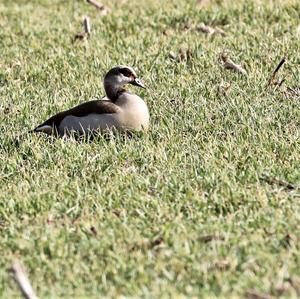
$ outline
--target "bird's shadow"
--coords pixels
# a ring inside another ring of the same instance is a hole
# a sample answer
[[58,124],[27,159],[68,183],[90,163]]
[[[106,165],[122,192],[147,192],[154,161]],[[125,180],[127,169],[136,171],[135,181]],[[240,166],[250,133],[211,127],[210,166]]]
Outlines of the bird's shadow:
[[51,143],[55,143],[58,140],[74,140],[79,143],[90,143],[104,140],[108,142],[114,140],[124,141],[141,139],[140,138],[143,136],[144,132],[132,131],[128,130],[124,131],[113,130],[111,131],[95,131],[82,134],[75,132],[67,132],[69,133],[62,136],[56,134],[48,135],[44,133],[30,132],[22,134],[12,137],[8,143],[8,145],[12,146],[19,147],[22,142],[29,139],[32,134],[37,134],[38,138],[42,138]]
[[123,132],[119,131],[109,131],[105,132],[99,131],[93,131],[95,132],[84,133],[86,134],[81,134],[74,132],[66,136],[60,137],[55,137],[57,138],[61,138],[67,140],[71,138],[71,139],[75,140],[79,143],[96,143],[94,142],[105,140],[103,141],[109,142],[115,140],[123,141],[134,140],[137,138],[140,138],[142,134],[140,132],[124,131]]

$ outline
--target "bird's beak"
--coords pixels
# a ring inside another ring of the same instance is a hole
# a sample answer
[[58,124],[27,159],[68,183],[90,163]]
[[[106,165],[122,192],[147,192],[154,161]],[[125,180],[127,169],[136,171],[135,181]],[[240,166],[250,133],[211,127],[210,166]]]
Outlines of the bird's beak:
[[145,85],[137,78],[135,78],[134,81],[130,82],[130,84],[140,87],[146,89]]

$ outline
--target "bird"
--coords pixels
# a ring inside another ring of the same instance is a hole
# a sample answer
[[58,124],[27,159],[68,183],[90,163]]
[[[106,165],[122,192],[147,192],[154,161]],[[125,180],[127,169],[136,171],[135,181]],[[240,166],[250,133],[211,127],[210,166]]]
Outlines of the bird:
[[42,132],[48,135],[56,135],[62,137],[69,136],[73,133],[79,133],[79,135],[83,135],[100,131],[112,130],[131,131],[143,131],[149,128],[150,117],[148,107],[144,100],[137,95],[130,92],[125,89],[125,84],[130,84],[142,88],[146,88],[137,76],[135,71],[129,66],[119,65],[109,70],[104,77],[104,88],[107,96],[102,99],[85,102],[68,110],[60,112],[50,118],[35,128],[32,132]]

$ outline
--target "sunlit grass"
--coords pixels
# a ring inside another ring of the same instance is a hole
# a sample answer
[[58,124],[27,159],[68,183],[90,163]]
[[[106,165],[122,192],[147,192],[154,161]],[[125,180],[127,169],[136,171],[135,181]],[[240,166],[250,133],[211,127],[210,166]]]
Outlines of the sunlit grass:
[[[20,1],[3,1],[0,5],[0,119],[1,123],[0,152],[0,293],[3,298],[15,298],[20,293],[8,272],[14,258],[20,259],[26,267],[33,286],[40,298],[97,298],[102,297],[115,298],[119,296],[153,298],[216,298],[243,297],[248,290],[289,298],[299,297],[300,281],[299,256],[300,225],[299,92],[299,30],[300,4],[295,1],[214,1],[200,10],[195,5],[196,1],[126,1],[105,1],[112,11],[105,17],[83,1]],[[26,133],[54,113],[85,101],[103,96],[102,78],[106,71],[117,64],[127,64],[134,67],[148,87],[146,91],[131,88],[148,102],[151,115],[151,130],[128,139],[118,136],[109,140],[100,137],[92,141],[59,140]],[[219,58],[224,51],[236,62],[244,65],[249,75],[243,76],[224,69]],[[82,30],[81,22],[84,14],[91,18],[92,34],[88,41],[72,43],[74,35]],[[285,54],[288,59],[276,76],[276,80],[286,79],[281,87],[266,87],[271,73]],[[195,29],[201,23],[222,28],[228,35],[209,37]],[[177,56],[188,52],[188,60],[183,56],[180,62],[170,57],[170,51]]]

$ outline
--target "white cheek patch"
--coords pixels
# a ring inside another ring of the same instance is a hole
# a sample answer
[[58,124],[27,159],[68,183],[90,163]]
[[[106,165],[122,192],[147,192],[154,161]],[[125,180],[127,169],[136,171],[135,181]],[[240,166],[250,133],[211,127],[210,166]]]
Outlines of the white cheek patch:
[[52,134],[53,128],[54,127],[47,125],[46,125],[36,128],[36,132],[42,132],[48,134]]
[[124,76],[122,73],[122,77],[120,81],[121,85],[122,86],[130,82],[131,82],[132,78],[130,77]]

